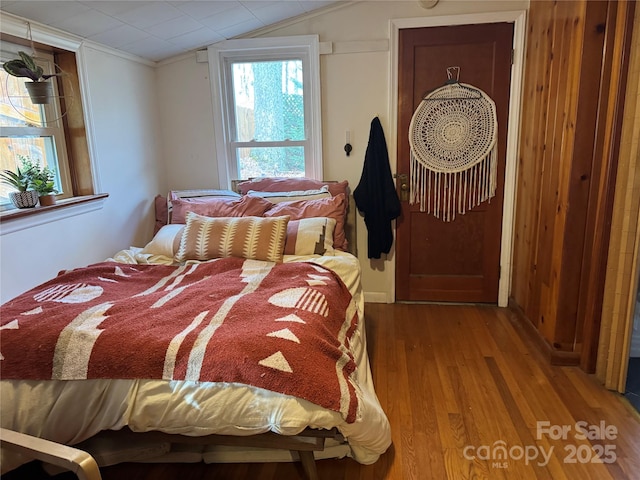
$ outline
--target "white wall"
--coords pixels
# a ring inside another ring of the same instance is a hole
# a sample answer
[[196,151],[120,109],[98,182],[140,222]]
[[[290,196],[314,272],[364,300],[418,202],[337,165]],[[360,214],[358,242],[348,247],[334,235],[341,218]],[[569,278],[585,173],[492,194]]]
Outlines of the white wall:
[[98,191],[110,194],[102,209],[0,236],[0,294],[2,303],[56,275],[61,270],[98,262],[131,245],[144,245],[152,236],[154,224],[153,199],[156,194],[166,191],[164,165],[161,161],[161,147],[159,139],[158,100],[155,68],[103,51],[84,46],[81,52],[86,62],[89,89],[83,101],[93,116],[93,144],[99,184]]
[[[318,34],[321,42],[332,42],[334,53],[321,56],[324,178],[336,180],[347,179],[354,190],[359,181],[369,134],[370,122],[376,115],[380,117],[387,140],[392,169],[395,173],[395,136],[394,125],[390,125],[390,80],[389,19],[463,14],[499,11],[522,10],[529,8],[527,0],[477,1],[441,0],[435,8],[427,10],[420,7],[417,1],[375,1],[352,4],[262,33],[263,36],[280,36]],[[173,188],[202,187],[217,187],[211,104],[207,64],[197,62],[194,55],[166,62],[158,68],[159,92],[163,99],[162,128],[167,165],[169,186]],[[393,257],[393,250],[389,259],[372,261],[367,258],[366,229],[362,217],[358,216],[358,253],[363,271],[363,285],[368,301],[387,301],[392,298],[393,273],[390,267]],[[346,130],[350,130],[353,151],[347,158],[343,150]],[[352,53],[337,53],[346,49]],[[443,82],[447,75],[443,71]]]
[[167,175],[169,189],[215,188],[219,187],[218,172],[215,161],[215,143],[213,131],[213,115],[208,63],[196,63],[195,54],[158,68],[158,87],[159,91],[160,125],[163,142],[163,154]]
[[[0,236],[0,301],[4,302],[56,275],[60,270],[99,261],[130,245],[143,245],[151,238],[153,227],[153,197],[170,189],[218,187],[208,66],[197,62],[194,55],[174,59],[154,68],[98,48],[82,46],[89,88],[84,100],[93,117],[92,140],[99,190],[110,194],[102,209]],[[424,10],[413,0],[359,2],[261,33],[265,36],[284,36],[302,34],[319,34],[321,42],[332,42],[334,52],[321,57],[324,170],[325,179],[348,180],[353,189],[359,181],[372,118],[378,114],[385,130],[392,167],[395,171],[395,131],[390,123],[389,19],[526,9],[527,0],[477,1],[442,0],[434,9]],[[363,270],[363,285],[369,300],[385,301],[391,298],[393,282],[389,261],[368,261],[366,250],[366,228],[360,217],[358,223],[358,248]],[[352,155],[346,158],[343,149],[346,129],[351,131]]]

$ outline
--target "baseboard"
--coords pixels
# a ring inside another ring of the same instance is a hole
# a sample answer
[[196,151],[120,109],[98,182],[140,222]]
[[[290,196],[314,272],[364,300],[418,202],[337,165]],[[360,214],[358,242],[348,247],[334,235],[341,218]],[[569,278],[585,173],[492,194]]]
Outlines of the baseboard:
[[366,303],[390,303],[387,293],[383,292],[370,292],[364,291],[364,299]]
[[547,360],[550,364],[560,366],[576,366],[580,364],[580,352],[570,352],[557,350],[546,340],[540,332],[526,316],[519,306],[509,299],[509,309],[514,314],[512,317],[521,330],[535,345]]

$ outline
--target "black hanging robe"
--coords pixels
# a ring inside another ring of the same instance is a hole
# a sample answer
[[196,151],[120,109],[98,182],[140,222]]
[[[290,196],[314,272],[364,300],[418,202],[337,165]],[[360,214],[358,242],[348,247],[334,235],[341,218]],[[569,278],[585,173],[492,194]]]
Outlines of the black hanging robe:
[[379,118],[375,117],[371,123],[370,136],[365,156],[362,174],[358,185],[353,192],[355,202],[357,207],[363,214],[368,233],[368,258],[380,259],[382,253],[389,254],[393,241],[393,235],[391,222],[401,214],[401,206],[391,173],[385,136]]

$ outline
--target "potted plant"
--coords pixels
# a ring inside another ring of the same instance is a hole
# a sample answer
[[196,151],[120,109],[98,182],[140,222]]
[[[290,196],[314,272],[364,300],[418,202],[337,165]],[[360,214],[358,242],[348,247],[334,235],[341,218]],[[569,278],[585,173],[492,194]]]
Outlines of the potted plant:
[[23,170],[29,172],[31,188],[36,191],[39,197],[40,206],[49,206],[56,203],[56,194],[59,193],[55,187],[55,171],[46,165],[42,166],[39,162],[33,162],[29,157],[19,156],[23,167]]
[[38,194],[35,190],[31,189],[31,171],[28,169],[21,169],[17,166],[16,172],[9,170],[4,170],[0,172],[0,182],[15,188],[18,192],[10,192],[9,197],[12,203],[18,208],[29,208],[34,207],[38,202]]
[[3,64],[4,70],[9,74],[16,77],[25,77],[31,79],[31,81],[24,82],[33,104],[48,104],[53,93],[52,84],[46,81],[50,78],[60,74],[44,74],[42,67],[36,64],[32,56],[22,51],[18,51],[20,58],[8,61]]

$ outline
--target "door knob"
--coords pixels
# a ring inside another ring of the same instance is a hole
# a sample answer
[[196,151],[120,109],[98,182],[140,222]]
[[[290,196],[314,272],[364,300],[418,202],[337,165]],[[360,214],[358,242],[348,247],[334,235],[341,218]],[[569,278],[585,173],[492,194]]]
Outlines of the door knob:
[[409,193],[408,174],[396,174],[395,176],[398,180],[400,191],[400,201],[408,201],[409,197]]

